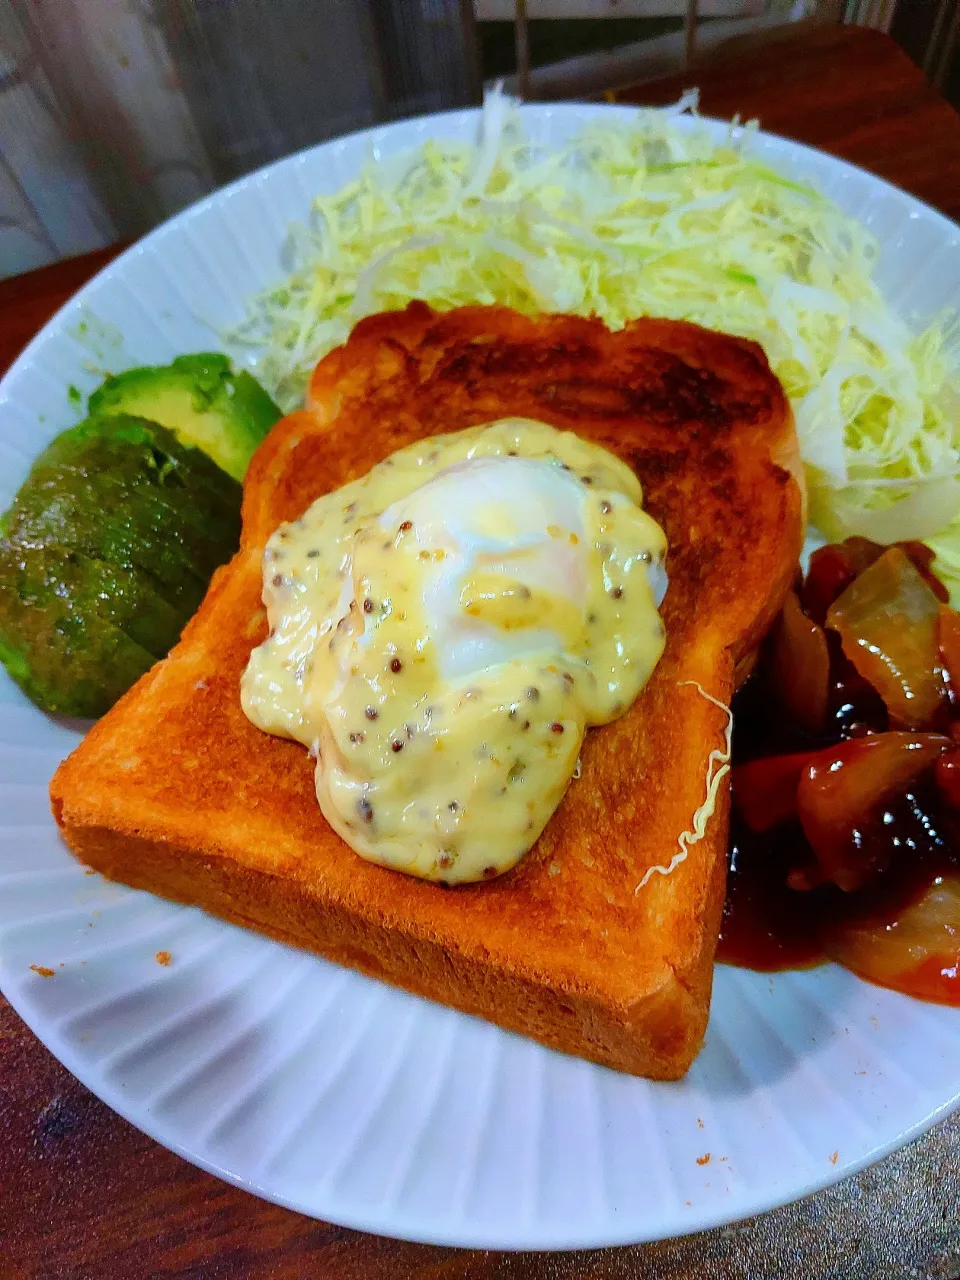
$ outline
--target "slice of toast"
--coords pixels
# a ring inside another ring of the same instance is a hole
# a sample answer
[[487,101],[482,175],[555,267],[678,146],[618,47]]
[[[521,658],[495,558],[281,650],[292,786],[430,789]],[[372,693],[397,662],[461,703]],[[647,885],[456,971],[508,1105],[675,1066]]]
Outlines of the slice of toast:
[[[528,318],[503,308],[467,308],[440,314],[413,303],[405,311],[369,317],[315,369],[306,409],[281,420],[258,450],[246,478],[241,550],[217,576],[179,645],[106,714],[57,772],[50,787],[54,812],[68,844],[83,861],[112,878],[180,900],[573,1053],[629,1072],[667,1080],[683,1075],[699,1049],[705,1031],[725,882],[728,794],[722,778],[701,839],[708,775],[716,774],[727,726],[726,711],[737,677],[774,616],[798,564],[805,510],[792,416],[759,346],[682,323],[643,319],[614,334],[597,321],[561,316]],[[536,845],[514,870],[492,882],[449,889],[367,863],[339,840],[320,814],[307,750],[254,728],[241,710],[238,684],[252,648],[265,637],[260,554],[279,522],[294,519],[314,500],[417,438],[513,415],[536,418],[599,442],[629,462],[643,483],[645,504],[669,537],[665,654],[645,690],[625,716],[586,735],[581,772]],[[646,872],[676,861],[683,833],[689,855],[667,875]]]

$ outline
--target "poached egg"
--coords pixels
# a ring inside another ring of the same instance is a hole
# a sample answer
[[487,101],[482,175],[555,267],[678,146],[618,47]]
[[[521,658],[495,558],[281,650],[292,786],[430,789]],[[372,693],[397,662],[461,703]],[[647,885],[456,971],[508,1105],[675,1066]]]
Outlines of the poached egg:
[[299,520],[275,530],[264,553],[264,595],[271,636],[253,652],[242,682],[242,708],[259,728],[301,741],[315,754],[318,804],[333,828],[362,857],[411,874],[452,884],[493,878],[516,864],[538,838],[574,775],[585,730],[625,713],[651,675],[665,644],[658,608],[666,587],[664,533],[643,510],[640,484],[628,466],[599,446],[530,419],[508,419],[421,441],[383,461],[362,478],[318,499]]

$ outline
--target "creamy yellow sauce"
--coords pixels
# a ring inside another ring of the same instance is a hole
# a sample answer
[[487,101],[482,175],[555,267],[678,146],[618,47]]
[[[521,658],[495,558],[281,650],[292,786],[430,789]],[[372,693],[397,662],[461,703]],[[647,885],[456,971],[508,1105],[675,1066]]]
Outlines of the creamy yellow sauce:
[[424,440],[385,459],[362,478],[316,500],[300,519],[274,531],[264,554],[264,592],[271,636],[252,653],[241,687],[243,710],[262,730],[301,741],[316,755],[316,787],[322,813],[347,844],[367,859],[422,877],[454,883],[492,878],[515,865],[541,833],[574,774],[585,729],[614,719],[630,706],[658,662],[665,642],[654,589],[664,587],[664,532],[641,508],[641,487],[633,471],[608,451],[537,421],[506,420]]

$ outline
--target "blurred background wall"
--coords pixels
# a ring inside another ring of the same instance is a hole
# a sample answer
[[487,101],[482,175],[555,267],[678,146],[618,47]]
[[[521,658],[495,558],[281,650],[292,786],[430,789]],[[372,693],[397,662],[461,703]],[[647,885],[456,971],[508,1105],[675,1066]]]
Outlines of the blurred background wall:
[[458,0],[115,0],[0,0],[0,278],[120,239],[132,239],[218,185],[271,160],[334,135],[392,118],[479,101],[480,85],[471,8]]

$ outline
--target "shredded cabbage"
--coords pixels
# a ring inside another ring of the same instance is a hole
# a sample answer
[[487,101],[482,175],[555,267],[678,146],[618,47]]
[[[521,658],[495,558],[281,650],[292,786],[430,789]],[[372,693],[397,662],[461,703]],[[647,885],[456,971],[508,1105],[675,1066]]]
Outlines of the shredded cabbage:
[[791,180],[759,161],[750,145],[754,127],[733,124],[719,146],[702,127],[677,124],[678,115],[696,111],[695,93],[667,109],[639,109],[630,122],[590,123],[570,144],[548,151],[531,144],[511,101],[496,90],[485,101],[477,145],[432,140],[406,156],[367,165],[359,178],[334,194],[315,198],[310,223],[291,228],[289,277],[252,301],[245,322],[228,337],[253,348],[258,373],[285,409],[297,408],[316,360],[344,339],[359,317],[421,298],[442,309],[469,303],[502,303],[530,313],[544,310],[596,315],[615,328],[644,313],[685,319],[760,341],[791,400],[810,481],[812,517],[829,538],[859,532],[883,541],[924,536],[938,551],[937,567],[960,595],[960,412],[945,349],[950,322],[943,316],[917,335],[885,300],[873,279],[879,246],[864,227],[811,187]]

